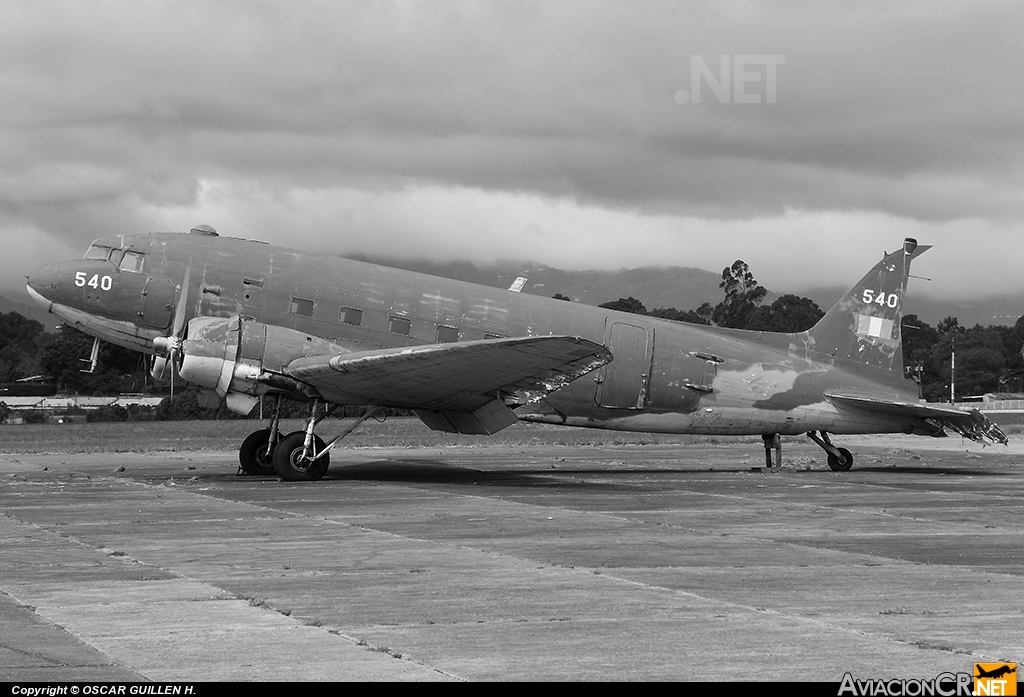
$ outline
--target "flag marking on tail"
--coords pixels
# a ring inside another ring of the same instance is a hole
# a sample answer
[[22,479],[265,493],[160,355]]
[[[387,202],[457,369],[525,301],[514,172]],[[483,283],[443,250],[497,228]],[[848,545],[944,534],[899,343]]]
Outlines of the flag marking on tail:
[[858,324],[856,334],[865,337],[870,337],[888,340],[892,340],[895,323],[893,320],[887,319],[881,317],[865,315],[857,313]]

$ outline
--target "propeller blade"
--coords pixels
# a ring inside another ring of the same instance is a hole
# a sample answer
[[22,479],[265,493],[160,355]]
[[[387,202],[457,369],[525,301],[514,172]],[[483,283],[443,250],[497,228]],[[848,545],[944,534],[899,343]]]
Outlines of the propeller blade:
[[173,323],[172,328],[172,336],[180,338],[181,333],[184,327],[186,312],[187,314],[188,296],[191,266],[187,266],[186,268]]
[[179,294],[170,336],[166,337],[158,337],[153,340],[154,348],[159,352],[154,358],[152,377],[158,380],[163,379],[169,361],[176,361],[181,344],[188,307],[188,295],[191,267],[187,265]]

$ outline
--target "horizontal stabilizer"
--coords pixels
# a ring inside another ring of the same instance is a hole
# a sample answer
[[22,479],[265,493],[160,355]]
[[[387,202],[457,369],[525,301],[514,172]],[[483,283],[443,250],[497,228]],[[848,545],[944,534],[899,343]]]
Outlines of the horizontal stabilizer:
[[994,423],[977,409],[967,411],[951,407],[943,407],[935,405],[880,399],[863,395],[835,393],[826,393],[826,397],[834,404],[841,406],[875,414],[921,420],[922,426],[920,434],[944,435],[943,427],[949,428],[962,436],[981,443],[992,442],[1008,444],[1007,437]]

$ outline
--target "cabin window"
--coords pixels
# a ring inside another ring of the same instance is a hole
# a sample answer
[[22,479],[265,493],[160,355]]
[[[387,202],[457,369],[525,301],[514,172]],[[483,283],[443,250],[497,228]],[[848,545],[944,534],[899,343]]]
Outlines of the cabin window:
[[290,314],[311,317],[313,313],[314,302],[311,300],[295,297],[293,297],[291,303],[289,311]]
[[389,318],[388,329],[389,332],[408,336],[411,329],[411,320],[404,318],[393,316]]
[[351,308],[342,308],[340,314],[340,321],[345,324],[356,326],[361,326],[362,310]]
[[140,253],[131,251],[126,251],[123,258],[120,262],[119,267],[121,271],[136,272],[142,272],[143,268],[144,255]]
[[457,342],[459,339],[459,332],[458,328],[449,326],[437,325],[436,339],[438,343],[442,343]]

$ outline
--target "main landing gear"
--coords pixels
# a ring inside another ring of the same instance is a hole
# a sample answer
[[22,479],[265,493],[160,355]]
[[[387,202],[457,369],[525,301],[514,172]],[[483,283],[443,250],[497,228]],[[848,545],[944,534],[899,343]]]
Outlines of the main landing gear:
[[[825,431],[820,431],[820,438],[814,430],[805,434],[826,452],[828,465],[831,470],[839,472],[849,471],[853,463],[853,455],[849,450],[837,447],[833,444]],[[773,466],[772,449],[776,454],[774,467],[782,467],[782,452],[781,439],[778,434],[762,434],[765,449],[766,465],[770,470]]]
[[239,464],[241,473],[260,476],[277,475],[286,481],[317,481],[323,477],[329,466],[329,451],[343,438],[378,411],[377,407],[371,408],[340,434],[327,443],[314,433],[315,426],[335,411],[339,405],[335,405],[321,412],[322,401],[318,399],[312,401],[306,427],[303,431],[297,431],[281,436],[279,428],[281,396],[275,395],[274,411],[269,428],[262,429],[252,433],[244,440],[239,449]]
[[814,431],[810,431],[806,435],[826,451],[829,468],[834,471],[841,472],[849,471],[852,467],[854,458],[851,452],[844,448],[840,448],[833,445],[828,435],[825,431],[820,431],[821,437],[819,438]]
[[[766,467],[770,470],[773,466],[781,468],[782,464],[782,447],[781,436],[778,434],[762,434],[765,449]],[[776,454],[774,466],[773,464],[772,451],[774,449]]]

